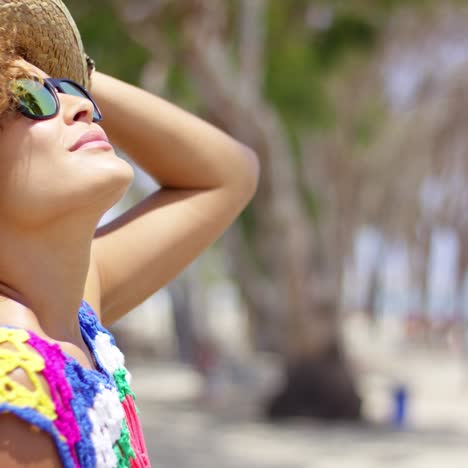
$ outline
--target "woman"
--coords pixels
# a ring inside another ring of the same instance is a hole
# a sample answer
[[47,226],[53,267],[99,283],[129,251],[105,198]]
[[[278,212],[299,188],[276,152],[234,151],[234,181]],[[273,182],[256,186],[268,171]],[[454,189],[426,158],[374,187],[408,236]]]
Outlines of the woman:
[[[67,46],[55,43],[46,56],[43,51],[44,22],[39,29],[38,15],[43,14],[44,21],[54,22],[60,12],[68,21],[48,25],[48,29],[60,28],[60,37],[76,35],[75,25],[60,1],[0,0],[0,132],[0,467],[103,466],[150,466],[121,355],[106,328],[163,286],[222,234],[254,195],[259,171],[256,157],[250,150],[196,117],[147,92],[100,73],[82,69],[83,58]],[[109,141],[121,148],[163,187],[119,218],[96,231],[100,217],[126,193],[133,176],[131,167],[116,155]],[[2,19],[2,7],[23,8],[20,19]],[[95,102],[80,86],[79,81],[90,88]],[[18,33],[10,37],[5,33],[6,25]],[[77,83],[49,79],[54,78],[73,78]],[[20,30],[26,22],[29,28],[23,38]],[[29,46],[17,46],[26,35]],[[81,43],[78,39],[74,47],[82,54]],[[59,67],[64,55],[69,62]],[[29,13],[23,7],[34,7]]]

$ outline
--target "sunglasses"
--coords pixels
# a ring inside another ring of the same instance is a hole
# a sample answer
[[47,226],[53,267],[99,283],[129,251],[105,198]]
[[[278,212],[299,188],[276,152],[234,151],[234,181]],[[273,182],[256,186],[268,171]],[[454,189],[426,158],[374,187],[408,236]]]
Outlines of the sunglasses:
[[18,110],[27,117],[34,120],[44,120],[53,118],[60,112],[60,103],[57,92],[78,97],[87,99],[92,102],[94,108],[93,115],[93,121],[98,122],[102,121],[103,117],[96,103],[88,92],[80,84],[68,79],[56,79],[48,78],[41,81],[33,79],[24,78],[13,81],[13,92],[17,99],[18,105]]

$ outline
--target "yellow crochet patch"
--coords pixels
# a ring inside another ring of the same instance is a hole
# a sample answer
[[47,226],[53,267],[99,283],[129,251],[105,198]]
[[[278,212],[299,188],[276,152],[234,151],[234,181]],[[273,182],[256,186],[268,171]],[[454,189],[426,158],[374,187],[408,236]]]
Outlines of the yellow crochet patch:
[[[15,349],[0,346],[0,402],[6,403],[16,406],[33,408],[46,417],[52,420],[57,418],[54,404],[43,388],[37,374],[43,370],[45,366],[44,360],[38,353],[31,350],[25,343],[29,338],[29,334],[25,330],[17,329],[0,328],[0,344],[10,343]],[[29,389],[12,379],[9,374],[18,368],[23,369],[34,387],[34,391]]]

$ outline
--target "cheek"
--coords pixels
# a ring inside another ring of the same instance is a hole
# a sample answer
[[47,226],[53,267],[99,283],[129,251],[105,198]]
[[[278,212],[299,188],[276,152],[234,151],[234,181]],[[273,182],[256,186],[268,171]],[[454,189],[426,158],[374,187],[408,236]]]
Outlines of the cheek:
[[29,119],[22,118],[16,120],[10,125],[0,135],[0,167],[3,173],[6,177],[15,179],[17,183],[26,182],[31,175],[31,169],[44,162],[56,151],[56,147],[57,131],[54,131],[52,124],[48,126],[41,122],[33,125]]
[[35,182],[42,185],[42,191],[46,185],[52,197],[54,193],[57,198],[56,203],[65,202],[72,208],[88,202],[89,198],[106,197],[108,193],[118,194],[124,192],[133,179],[133,171],[130,165],[116,155],[114,151],[88,150],[69,152],[67,149],[76,138],[77,133],[83,132],[84,128],[79,131],[58,125],[59,119],[54,119],[49,121],[41,122],[35,125],[32,137],[34,144],[34,172]]
[[34,127],[34,131],[21,121],[7,129],[5,133],[0,136],[0,211],[4,220],[10,219],[20,222],[36,223],[40,220],[48,217],[54,209],[54,205],[51,201],[54,187],[60,180],[57,164],[55,163],[57,150],[51,131],[46,131],[40,126]]
[[10,129],[6,136],[0,135],[0,211],[3,222],[9,219],[16,224],[29,227],[34,227],[83,211],[95,211],[98,218],[122,197],[133,179],[133,170],[129,164],[116,156],[113,151],[86,151],[70,153],[66,149],[67,145],[59,128],[55,128],[52,120],[37,123],[26,130],[19,125],[16,129]]
[[21,158],[17,152],[18,160],[16,164],[12,164],[5,170],[5,165],[0,165],[0,206],[0,211],[3,219],[15,220],[15,222],[22,222],[27,221],[33,223],[46,216],[46,204],[47,184],[46,179],[37,169],[37,164],[34,164],[31,159],[25,158]]
[[13,159],[17,161],[5,170],[0,166],[0,211],[3,222],[9,221],[25,228],[33,228],[63,218],[81,213],[95,213],[98,219],[124,195],[133,179],[133,169],[129,164],[112,153],[107,155],[97,154],[87,154],[75,155],[55,149],[55,153],[44,154],[36,152],[30,156],[29,151],[22,154],[17,151]]

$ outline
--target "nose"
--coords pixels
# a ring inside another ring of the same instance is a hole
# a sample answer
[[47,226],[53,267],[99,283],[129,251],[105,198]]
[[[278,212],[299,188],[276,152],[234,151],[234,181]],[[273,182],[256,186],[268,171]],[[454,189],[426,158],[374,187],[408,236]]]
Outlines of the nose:
[[63,109],[64,117],[65,122],[70,125],[77,121],[84,122],[90,124],[93,122],[93,117],[94,107],[91,101],[85,98],[60,93],[59,98],[61,102],[61,108]]

